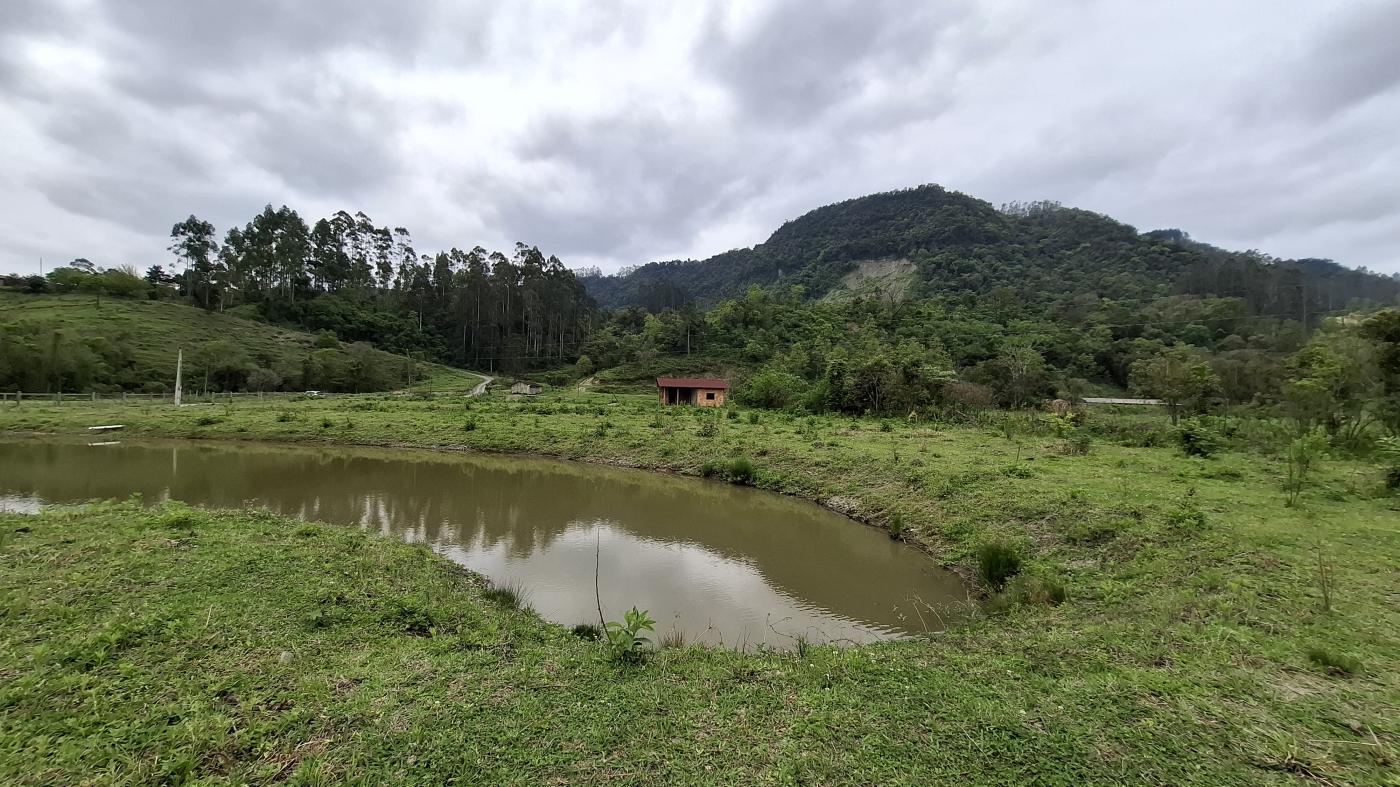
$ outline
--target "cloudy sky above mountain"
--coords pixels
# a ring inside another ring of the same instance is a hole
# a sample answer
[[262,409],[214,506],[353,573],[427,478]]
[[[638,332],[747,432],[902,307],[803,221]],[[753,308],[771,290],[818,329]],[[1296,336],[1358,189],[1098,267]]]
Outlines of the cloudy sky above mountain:
[[1400,2],[1307,3],[1302,1],[1127,3],[1110,0],[909,3],[889,0],[704,3],[592,2],[568,12],[554,2],[326,2],[318,0],[4,0],[0,13],[0,271],[28,272],[84,255],[100,265],[165,263],[169,226],[192,212],[224,229],[244,222],[267,203],[291,205],[311,220],[343,208],[411,229],[419,251],[527,241],[575,266],[617,267],[657,259],[698,257],[763,241],[781,222],[826,202],[933,181],[996,203],[1048,199],[1113,215],[1142,229],[1177,226],[1218,245],[1400,272]]

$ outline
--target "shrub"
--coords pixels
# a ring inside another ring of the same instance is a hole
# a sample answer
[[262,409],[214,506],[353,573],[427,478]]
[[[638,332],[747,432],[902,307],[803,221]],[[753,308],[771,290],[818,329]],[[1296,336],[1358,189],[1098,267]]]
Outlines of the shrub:
[[635,664],[644,660],[647,649],[651,646],[651,640],[641,632],[653,632],[655,621],[645,612],[634,607],[626,612],[622,622],[611,621],[606,624],[606,638],[613,658],[620,663]]
[[1307,655],[1312,663],[1335,675],[1353,675],[1359,673],[1362,669],[1362,664],[1359,659],[1343,654],[1333,652],[1319,646],[1308,648]]
[[1286,505],[1291,506],[1295,504],[1305,484],[1310,471],[1326,453],[1328,446],[1327,440],[1321,430],[1315,429],[1291,441],[1285,454],[1287,465],[1287,478],[1285,484],[1287,495]]
[[760,420],[759,413],[755,412],[749,412],[747,415],[747,420],[750,425],[755,425],[759,424]]
[[1004,542],[994,541],[983,544],[977,551],[977,570],[979,578],[992,590],[1001,590],[1010,578],[1019,573],[1021,569],[1021,559],[1015,548]]
[[729,479],[732,483],[746,485],[752,485],[756,476],[756,469],[749,459],[742,457],[733,460],[729,463],[728,472]]
[[700,476],[707,478],[721,478],[735,484],[746,485],[752,485],[756,479],[757,470],[750,460],[744,457],[730,460],[708,460],[699,468]]
[[1087,433],[1077,429],[1061,443],[1061,449],[1065,454],[1072,455],[1084,455],[1090,452],[1092,444],[1092,438]]
[[786,407],[794,401],[803,399],[808,390],[807,383],[800,377],[777,369],[769,368],[761,371],[749,378],[736,392],[736,398],[744,405],[773,409],[780,409]]
[[282,411],[275,417],[277,422],[285,423],[294,421],[296,417],[295,414],[289,411]]
[[208,426],[217,424],[223,422],[223,418],[218,416],[206,415],[198,418],[195,423],[199,426]]
[[326,417],[321,420],[320,425],[321,429],[327,429],[331,428],[334,424],[330,418]]
[[890,538],[893,540],[904,540],[907,534],[908,530],[904,523],[902,515],[897,511],[886,521],[886,528]]
[[194,528],[198,522],[197,513],[191,509],[182,506],[171,508],[160,515],[157,521],[163,526],[175,530],[189,530]]
[[1224,438],[1214,429],[1201,419],[1192,418],[1182,422],[1177,431],[1178,442],[1185,454],[1189,456],[1209,457],[1223,450],[1224,446]]
[[740,414],[735,410],[727,410],[725,416],[727,420],[737,420]]
[[475,417],[471,417],[464,422],[463,427],[464,430],[469,432],[474,431],[478,428],[478,422]]
[[715,437],[719,431],[716,419],[706,418],[703,422],[698,432],[698,436],[708,438]]

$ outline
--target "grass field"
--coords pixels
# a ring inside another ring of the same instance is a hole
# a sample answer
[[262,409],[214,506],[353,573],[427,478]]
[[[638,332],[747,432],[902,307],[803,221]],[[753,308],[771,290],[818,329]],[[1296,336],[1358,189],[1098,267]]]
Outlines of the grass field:
[[[896,522],[935,559],[973,574],[975,550],[992,539],[1012,544],[1025,559],[1024,580],[965,624],[928,638],[856,649],[746,655],[693,648],[662,651],[640,667],[622,667],[564,630],[483,600],[477,582],[421,550],[332,527],[301,525],[250,512],[204,513],[113,505],[2,520],[4,634],[0,646],[0,782],[37,783],[273,782],[460,783],[958,783],[1394,784],[1399,731],[1400,499],[1386,494],[1378,466],[1338,459],[1324,461],[1294,507],[1284,505],[1282,461],[1243,437],[1215,459],[1188,458],[1172,447],[1127,447],[1166,432],[1161,420],[1100,418],[1087,454],[1074,454],[1034,415],[999,415],[980,425],[912,424],[736,411],[734,416],[657,406],[645,397],[573,392],[536,401],[379,396],[187,407],[102,403],[0,407],[0,430],[75,433],[94,423],[124,423],[130,435],[335,442],[535,453],[682,473],[701,473],[708,460],[750,459],[756,486],[814,499],[881,528]],[[1036,603],[1040,585],[1063,586],[1064,603]],[[1322,607],[1324,574],[1332,608]]]
[[[0,292],[0,322],[34,321],[58,324],[82,337],[103,336],[108,338],[126,336],[136,365],[135,379],[160,381],[173,388],[177,349],[183,349],[188,364],[196,347],[214,341],[233,340],[253,358],[299,358],[313,347],[315,339],[311,334],[173,302],[104,298],[99,306],[92,296],[66,295],[34,295]],[[481,380],[478,375],[438,364],[419,363],[424,377],[413,388],[420,390],[467,390]]]

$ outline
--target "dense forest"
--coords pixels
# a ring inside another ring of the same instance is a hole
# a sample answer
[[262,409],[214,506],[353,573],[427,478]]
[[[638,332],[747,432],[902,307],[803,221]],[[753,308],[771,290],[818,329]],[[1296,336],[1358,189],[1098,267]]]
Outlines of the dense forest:
[[858,261],[902,258],[914,262],[918,276],[906,296],[956,298],[966,305],[991,296],[1043,306],[1093,302],[1100,298],[1143,300],[1172,295],[1239,296],[1251,313],[1287,317],[1311,324],[1357,301],[1388,305],[1400,298],[1400,279],[1350,269],[1326,260],[1278,260],[1256,252],[1233,253],[1195,242],[1178,229],[1143,232],[1104,216],[1047,202],[1005,205],[999,210],[987,202],[931,185],[858,198],[819,208],[784,224],[766,242],[749,249],[732,250],[705,260],[655,262],[608,277],[592,272],[582,278],[590,293],[605,307],[642,306],[652,311],[694,303],[705,307],[723,299],[742,296],[750,285],[801,285],[810,298],[831,293]]

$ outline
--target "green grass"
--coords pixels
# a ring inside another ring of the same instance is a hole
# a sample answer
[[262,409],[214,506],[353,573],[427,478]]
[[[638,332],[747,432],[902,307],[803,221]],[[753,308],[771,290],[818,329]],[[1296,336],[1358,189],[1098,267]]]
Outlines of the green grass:
[[[127,336],[139,378],[173,386],[177,348],[184,348],[187,363],[191,362],[191,354],[199,345],[220,340],[234,340],[253,358],[293,357],[299,365],[301,356],[314,347],[312,334],[172,302],[103,298],[99,307],[91,296],[67,295],[34,295],[0,292],[0,322],[54,322],[80,336]],[[425,377],[412,387],[416,390],[466,390],[480,382],[481,376],[438,364],[419,363]]]
[[[1136,448],[1099,438],[1088,455],[1064,455],[1049,430],[897,423],[765,413],[758,423],[720,417],[712,437],[699,428],[713,415],[657,406],[647,398],[569,392],[522,403],[491,398],[375,396],[182,408],[81,402],[0,406],[0,430],[75,433],[96,423],[126,423],[128,435],[356,443],[532,453],[693,474],[709,459],[749,459],[755,486],[810,498],[881,527],[898,517],[906,539],[971,577],[979,545],[997,541],[1015,547],[1023,569],[996,601],[949,631],[920,640],[845,650],[806,646],[798,653],[746,655],[693,647],[665,648],[637,668],[613,666],[599,645],[485,597],[482,583],[415,547],[368,538],[353,530],[291,523],[256,513],[146,512],[123,504],[1,521],[0,782],[158,783],[187,773],[214,782],[442,783],[452,777],[479,783],[1151,783],[1202,784],[1385,783],[1398,761],[1400,506],[1375,465],[1329,459],[1315,470],[1296,507],[1285,507],[1283,460],[1230,449],[1209,460],[1183,456],[1178,447]],[[1319,542],[1331,568],[1332,610],[1323,610],[1317,576]],[[1137,422],[1091,424],[1088,431],[1138,440]]]

